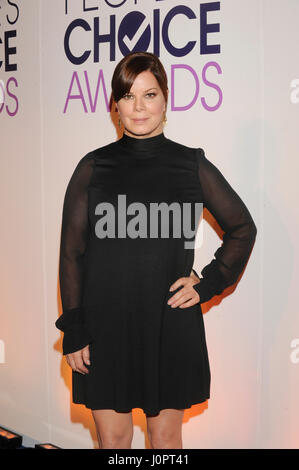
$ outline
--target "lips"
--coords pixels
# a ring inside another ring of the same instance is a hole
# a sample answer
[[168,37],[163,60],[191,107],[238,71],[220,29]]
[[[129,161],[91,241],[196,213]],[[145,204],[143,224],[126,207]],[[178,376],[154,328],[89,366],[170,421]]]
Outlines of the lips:
[[142,119],[133,119],[133,121],[138,122],[143,122],[147,120],[149,118],[144,118]]

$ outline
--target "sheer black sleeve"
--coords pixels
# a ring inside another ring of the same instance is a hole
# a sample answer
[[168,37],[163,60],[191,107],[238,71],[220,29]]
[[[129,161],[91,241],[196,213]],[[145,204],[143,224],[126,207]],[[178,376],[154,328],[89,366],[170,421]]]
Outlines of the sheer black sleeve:
[[63,314],[55,321],[55,326],[60,330],[64,332],[63,343],[63,355],[68,354],[81,349],[91,342],[91,337],[84,327],[83,318],[82,300],[84,276],[84,256],[86,252],[89,234],[88,205],[88,194],[87,189],[93,172],[94,164],[91,151],[79,161],[72,175],[67,187],[63,204],[60,249],[59,270],[60,288]]
[[196,149],[197,168],[199,180],[203,195],[203,204],[215,218],[221,228],[224,232],[222,245],[216,251],[214,255],[214,259],[201,270],[201,277],[193,270],[201,281],[193,286],[200,297],[200,303],[208,301],[215,295],[221,294],[225,288],[235,283],[240,275],[248,260],[256,239],[257,229],[252,217],[244,203],[228,182],[214,164],[207,159],[203,149]]

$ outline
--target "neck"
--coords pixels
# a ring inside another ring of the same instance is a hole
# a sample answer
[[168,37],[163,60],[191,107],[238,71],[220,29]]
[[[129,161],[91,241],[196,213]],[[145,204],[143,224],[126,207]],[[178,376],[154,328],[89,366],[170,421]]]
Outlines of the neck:
[[117,141],[123,150],[130,152],[133,156],[142,158],[146,158],[160,155],[163,146],[167,140],[165,136],[163,131],[156,135],[149,137],[138,138],[124,133],[122,137]]

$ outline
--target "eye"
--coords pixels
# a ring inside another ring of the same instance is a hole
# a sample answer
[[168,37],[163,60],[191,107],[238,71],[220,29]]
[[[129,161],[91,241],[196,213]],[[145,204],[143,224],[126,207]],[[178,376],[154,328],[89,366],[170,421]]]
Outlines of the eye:
[[[132,97],[133,95],[128,93],[126,94],[122,97],[126,100]],[[157,93],[153,92],[149,92],[151,93],[147,93],[146,96],[148,96],[153,97],[157,95]]]

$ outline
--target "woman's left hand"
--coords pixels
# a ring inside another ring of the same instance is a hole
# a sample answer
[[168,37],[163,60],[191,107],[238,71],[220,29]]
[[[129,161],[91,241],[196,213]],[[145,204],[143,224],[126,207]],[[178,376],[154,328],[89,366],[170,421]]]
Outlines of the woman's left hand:
[[200,297],[198,293],[193,289],[193,285],[198,283],[200,280],[196,275],[192,273],[189,277],[181,277],[174,283],[170,287],[170,291],[175,290],[181,286],[184,286],[168,300],[168,304],[173,308],[177,307],[184,308],[190,307],[200,302]]

